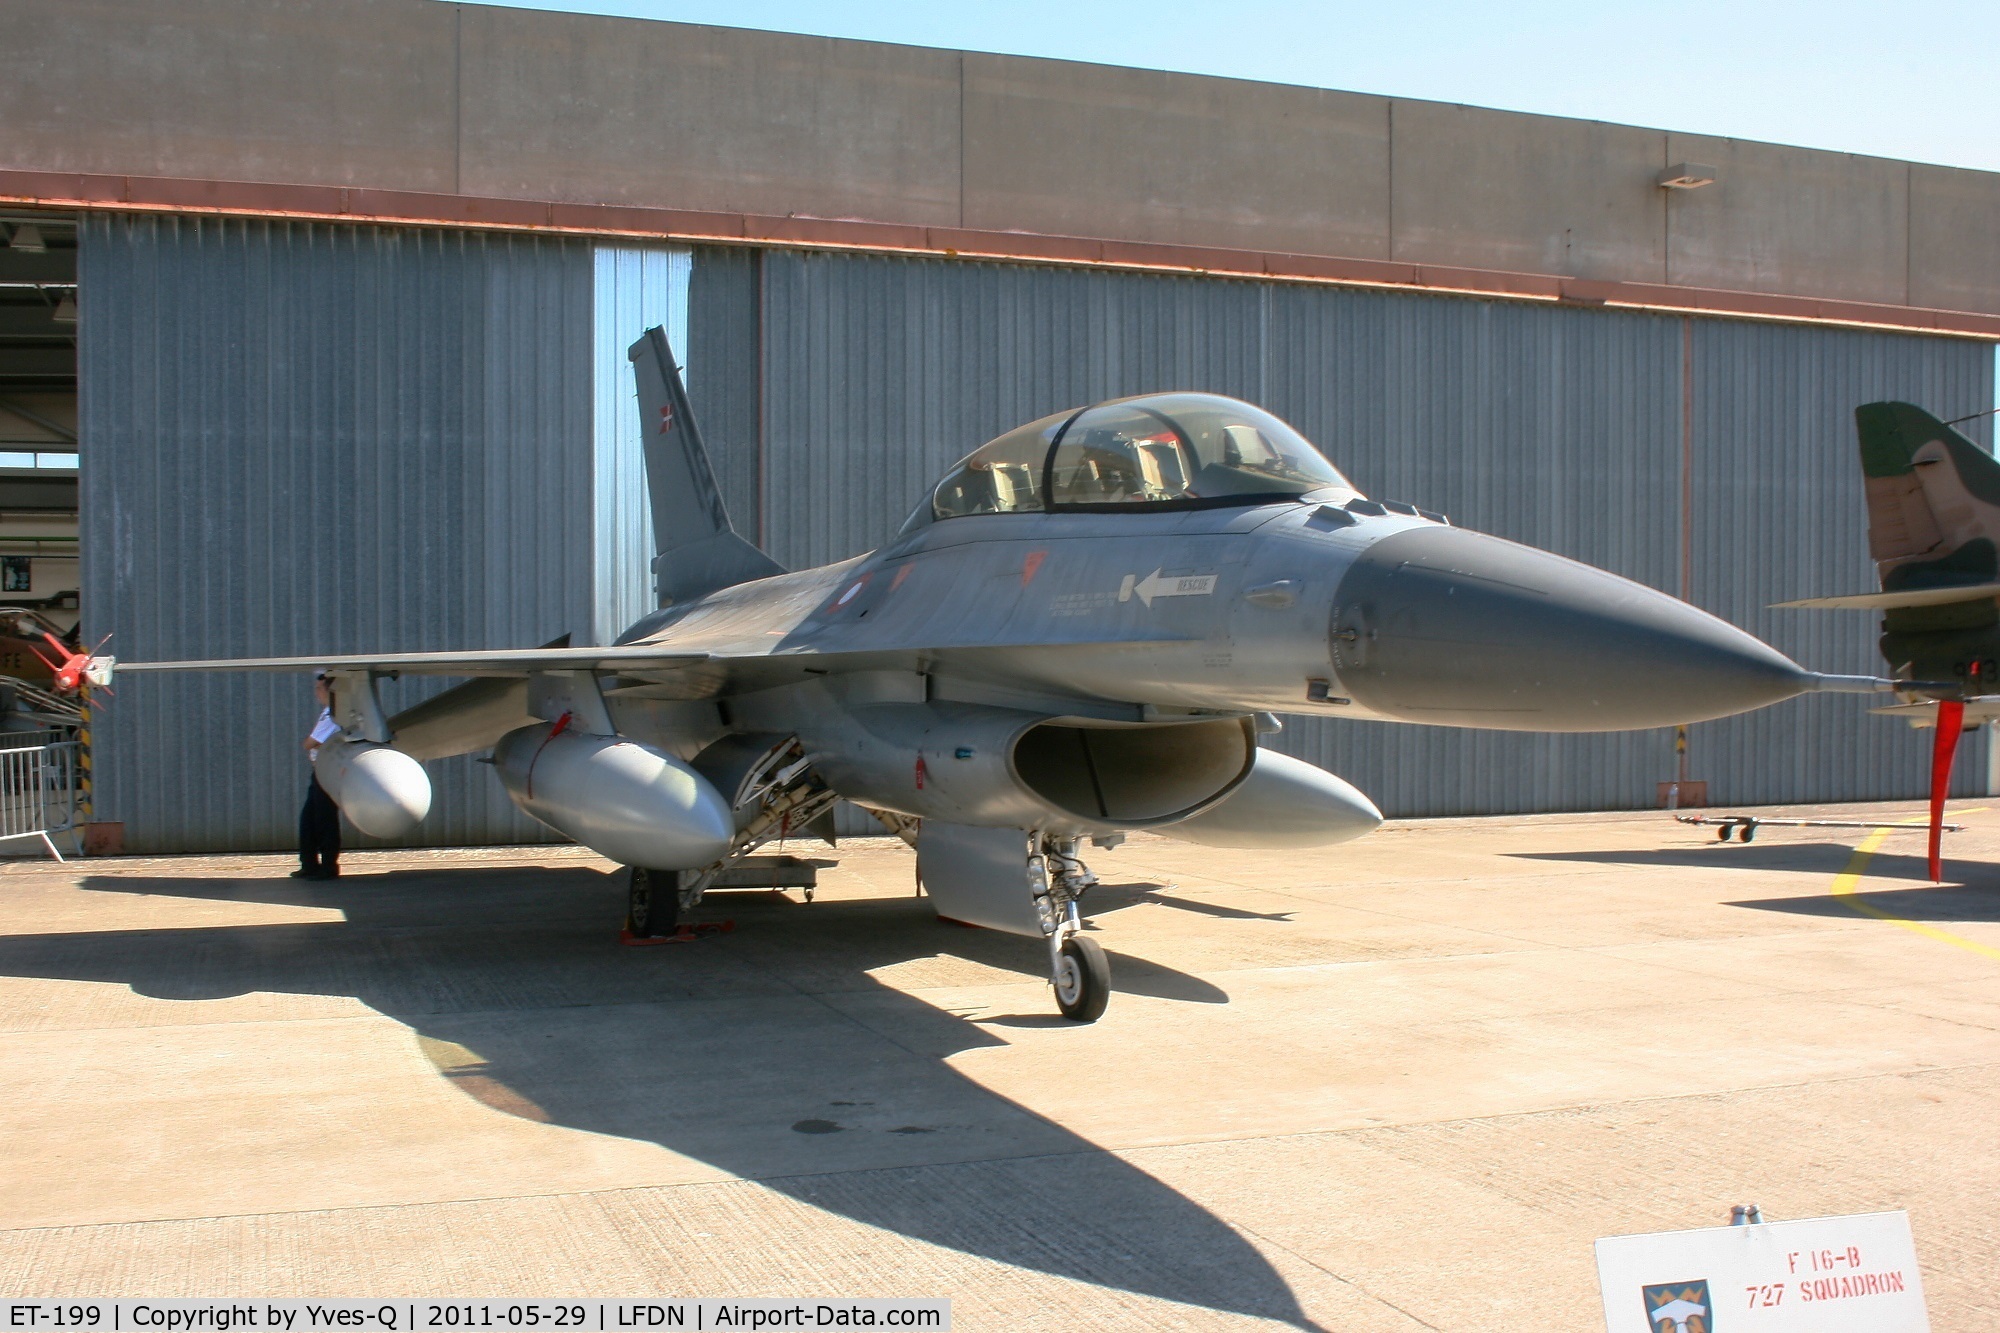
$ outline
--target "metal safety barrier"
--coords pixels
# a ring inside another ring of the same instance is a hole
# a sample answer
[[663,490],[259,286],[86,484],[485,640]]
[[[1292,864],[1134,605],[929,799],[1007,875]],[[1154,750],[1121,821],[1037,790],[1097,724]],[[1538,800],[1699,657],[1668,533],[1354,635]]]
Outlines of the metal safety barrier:
[[51,835],[75,830],[79,789],[78,772],[79,745],[75,741],[0,749],[0,842],[23,838],[38,838],[57,861],[64,860]]

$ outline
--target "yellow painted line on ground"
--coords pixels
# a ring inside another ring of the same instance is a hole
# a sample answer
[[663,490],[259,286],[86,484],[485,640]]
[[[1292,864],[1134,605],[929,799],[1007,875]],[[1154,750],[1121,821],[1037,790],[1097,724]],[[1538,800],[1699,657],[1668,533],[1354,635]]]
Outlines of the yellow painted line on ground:
[[[1834,880],[1832,896],[1850,910],[1985,957],[2000,960],[2000,948],[1993,947],[1926,924],[1898,917],[1861,899],[1854,891],[1873,856],[1895,826],[1879,826],[1857,845],[1846,867]],[[1898,821],[1900,825],[1927,822],[1927,815]],[[1955,812],[1960,814],[1977,813],[1984,808]]]

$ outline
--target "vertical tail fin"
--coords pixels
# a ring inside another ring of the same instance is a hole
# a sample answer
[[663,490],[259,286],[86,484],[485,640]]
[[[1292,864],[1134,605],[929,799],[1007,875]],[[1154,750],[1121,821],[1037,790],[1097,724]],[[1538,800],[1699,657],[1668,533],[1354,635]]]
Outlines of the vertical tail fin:
[[1876,402],[1855,409],[1868,504],[1870,549],[1885,591],[1984,583],[2000,576],[2000,463],[1926,411],[1903,402]]
[[734,530],[685,392],[680,372],[661,327],[650,328],[627,352],[634,368],[657,553],[652,565],[662,607],[723,588],[785,572],[781,566]]

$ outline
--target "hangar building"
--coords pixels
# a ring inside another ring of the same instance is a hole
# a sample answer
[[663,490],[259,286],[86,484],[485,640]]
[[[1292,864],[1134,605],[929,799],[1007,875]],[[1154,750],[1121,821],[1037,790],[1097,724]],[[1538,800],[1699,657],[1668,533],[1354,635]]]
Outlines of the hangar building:
[[[67,0],[0,0],[10,36],[0,59],[0,548],[39,600],[79,591],[84,630],[130,660],[605,641],[646,608],[648,547],[626,347],[647,324],[669,325],[740,526],[792,568],[848,556],[882,541],[951,461],[1013,424],[1097,398],[1175,387],[1258,401],[1301,427],[1366,491],[1584,559],[1687,597],[1823,671],[1873,671],[1872,618],[1767,610],[1769,602],[1870,586],[1850,411],[1862,400],[1901,396],[1952,419],[1992,406],[2000,309],[2000,174],[1301,87],[788,35],[415,0]],[[288,846],[303,772],[296,743],[311,707],[299,678],[128,677],[98,720],[96,820],[120,822],[132,851]],[[1547,738],[1296,720],[1276,744],[1346,775],[1397,816],[1647,806],[1675,766],[1672,733]],[[1847,697],[1815,697],[1692,730],[1692,772],[1727,802],[1880,799],[1923,791],[1925,743]],[[447,845],[541,837],[473,762],[447,762],[421,840]],[[1983,748],[1970,748],[1960,787],[1984,785]]]

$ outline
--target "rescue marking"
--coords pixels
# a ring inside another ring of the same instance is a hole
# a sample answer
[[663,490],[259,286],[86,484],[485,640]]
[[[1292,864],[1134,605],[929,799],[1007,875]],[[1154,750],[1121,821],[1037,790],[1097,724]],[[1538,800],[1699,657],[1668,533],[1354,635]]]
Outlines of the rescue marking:
[[1148,608],[1156,597],[1207,596],[1212,594],[1218,579],[1218,575],[1210,574],[1163,578],[1161,569],[1157,569],[1142,579],[1130,574],[1124,576],[1118,595],[1118,602],[1128,602],[1135,593]]
[[[1927,924],[1898,917],[1861,899],[1855,890],[1873,856],[1895,826],[1887,825],[1877,828],[1856,847],[1847,866],[1833,881],[1832,898],[1859,914],[1887,922],[1923,936],[1999,961],[2000,949],[1955,934]],[[1902,825],[1928,823],[1928,817],[1920,816],[1897,821]],[[1976,813],[1984,807],[1959,813]]]
[[1036,550],[1027,554],[1024,561],[1020,584],[1024,587],[1031,583],[1047,556],[1047,550]]

